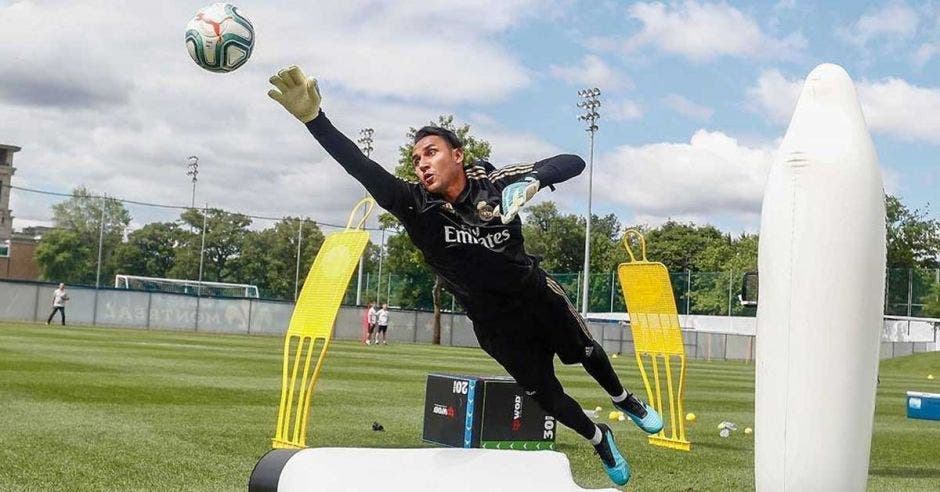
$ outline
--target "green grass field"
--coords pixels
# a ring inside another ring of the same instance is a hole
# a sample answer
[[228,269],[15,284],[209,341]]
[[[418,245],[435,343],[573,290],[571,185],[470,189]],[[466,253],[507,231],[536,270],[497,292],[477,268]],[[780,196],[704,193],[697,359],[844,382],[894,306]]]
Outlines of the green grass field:
[[[282,339],[274,338],[77,327],[61,328],[29,323],[0,323],[0,490],[244,490],[253,465],[270,446],[278,398]],[[370,347],[348,342],[335,342],[314,398],[309,444],[313,446],[420,447],[425,375],[434,371],[475,374],[501,374],[501,369],[480,350],[416,345]],[[737,423],[740,429],[753,425],[754,367],[743,363],[692,361],[689,371],[686,405],[699,419],[688,431],[694,449],[689,454],[652,447],[631,423],[614,424],[618,440],[635,473],[628,490],[745,490],[753,488],[753,438],[739,431],[726,440],[719,437],[715,426],[724,419]],[[869,490],[940,490],[940,423],[905,418],[905,390],[940,392],[940,352],[882,362],[869,481]],[[577,482],[586,488],[610,485],[590,447],[569,429],[559,431],[559,450],[568,455]],[[602,392],[579,367],[560,367],[559,378],[585,408],[610,407]],[[637,391],[642,389],[632,356],[612,360],[625,383]],[[372,432],[372,421],[379,421],[387,431]],[[938,379],[926,380],[931,371]]]

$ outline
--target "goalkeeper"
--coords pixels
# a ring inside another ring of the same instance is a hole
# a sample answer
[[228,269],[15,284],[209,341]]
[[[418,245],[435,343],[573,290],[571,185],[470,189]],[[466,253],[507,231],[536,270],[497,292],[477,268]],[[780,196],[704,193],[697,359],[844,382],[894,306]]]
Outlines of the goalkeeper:
[[538,258],[525,254],[519,209],[539,190],[579,175],[585,163],[578,155],[560,155],[530,164],[511,166],[496,170],[486,162],[465,165],[461,140],[451,131],[437,127],[423,127],[415,133],[412,160],[419,183],[404,182],[364,155],[352,141],[335,128],[320,108],[321,99],[315,78],[309,80],[298,67],[289,67],[269,79],[275,87],[267,94],[302,122],[322,146],[349,174],[362,183],[378,203],[398,219],[429,265],[466,309],[481,347],[499,363],[544,410],[594,444],[610,479],[621,486],[629,480],[630,468],[616,446],[613,434],[606,424],[595,424],[565,391],[555,374],[553,360],[556,353],[564,364],[580,363],[610,396],[615,407],[624,411],[639,427],[650,434],[661,431],[662,419],[652,408],[624,390],[603,348],[594,340],[560,285],[538,266]]

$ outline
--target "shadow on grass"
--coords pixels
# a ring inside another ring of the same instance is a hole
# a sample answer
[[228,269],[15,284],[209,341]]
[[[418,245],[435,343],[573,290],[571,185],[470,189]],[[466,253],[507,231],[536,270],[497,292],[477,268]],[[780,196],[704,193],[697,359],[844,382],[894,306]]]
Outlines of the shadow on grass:
[[746,447],[738,445],[739,446],[731,445],[719,444],[704,442],[695,442],[692,447],[706,448],[722,450],[739,451],[743,451],[747,449]]
[[884,468],[873,468],[869,474],[873,476],[900,478],[940,478],[940,468],[912,468],[890,467]]

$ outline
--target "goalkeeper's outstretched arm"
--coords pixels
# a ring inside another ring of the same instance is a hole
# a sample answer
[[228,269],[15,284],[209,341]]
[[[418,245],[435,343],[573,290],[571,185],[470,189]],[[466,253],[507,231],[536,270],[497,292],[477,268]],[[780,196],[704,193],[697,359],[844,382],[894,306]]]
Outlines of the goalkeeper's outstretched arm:
[[489,174],[491,180],[500,190],[511,184],[529,178],[537,179],[541,188],[549,187],[567,180],[580,174],[585,169],[585,162],[580,156],[569,154],[562,154],[533,163],[513,165],[504,167]]
[[550,187],[555,184],[565,181],[581,173],[585,166],[583,159],[575,155],[563,154],[534,163],[508,166],[488,174],[491,180],[497,188],[502,190],[501,217],[504,224],[508,223],[514,219],[521,209],[541,188]]
[[344,169],[364,186],[380,206],[394,213],[405,210],[410,200],[411,194],[407,184],[387,171],[380,165],[365,156],[355,143],[336,129],[320,108],[321,96],[315,79],[306,77],[299,67],[293,66],[280,71],[268,80],[277,88],[269,90],[268,95],[280,104],[305,125],[322,146]]

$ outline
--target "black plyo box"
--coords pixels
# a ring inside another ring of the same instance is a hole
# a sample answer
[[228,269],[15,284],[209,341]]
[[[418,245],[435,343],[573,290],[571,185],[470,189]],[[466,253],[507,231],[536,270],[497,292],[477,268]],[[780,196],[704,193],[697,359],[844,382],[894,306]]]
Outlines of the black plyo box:
[[490,377],[438,374],[431,374],[427,376],[423,434],[423,440],[451,447],[537,450],[542,449],[554,449],[556,429],[554,418],[546,414],[535,400],[525,394],[511,377]]

